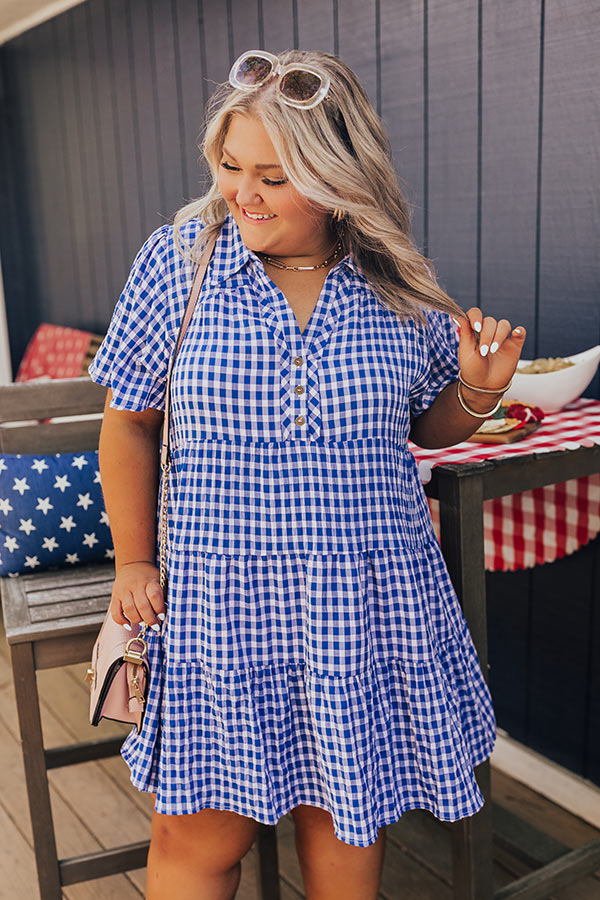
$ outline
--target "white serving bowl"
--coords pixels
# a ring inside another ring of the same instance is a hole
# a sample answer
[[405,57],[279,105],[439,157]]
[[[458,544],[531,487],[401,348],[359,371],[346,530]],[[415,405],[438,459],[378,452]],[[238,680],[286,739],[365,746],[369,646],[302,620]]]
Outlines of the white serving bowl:
[[520,359],[515,372],[511,388],[505,393],[503,403],[519,401],[538,406],[546,413],[556,412],[580,396],[590,383],[594,376],[600,360],[600,344],[585,351],[563,358],[574,363],[574,365],[548,373],[533,374],[529,373],[519,374],[519,369],[534,361]]

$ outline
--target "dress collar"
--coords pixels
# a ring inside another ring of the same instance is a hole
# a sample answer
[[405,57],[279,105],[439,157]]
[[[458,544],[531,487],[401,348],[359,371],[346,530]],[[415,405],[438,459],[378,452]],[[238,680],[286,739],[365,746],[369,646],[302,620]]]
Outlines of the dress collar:
[[[262,266],[262,261],[256,253],[248,248],[243,242],[239,228],[230,212],[226,217],[215,247],[213,272],[212,279],[214,283],[221,283],[241,270],[248,265],[257,264]],[[344,266],[361,279],[367,280],[354,260],[349,253],[333,267],[332,272],[339,266]]]

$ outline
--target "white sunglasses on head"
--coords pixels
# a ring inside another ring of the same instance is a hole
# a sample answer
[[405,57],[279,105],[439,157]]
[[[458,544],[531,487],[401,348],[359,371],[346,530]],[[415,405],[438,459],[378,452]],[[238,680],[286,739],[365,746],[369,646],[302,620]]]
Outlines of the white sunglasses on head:
[[229,82],[235,89],[250,90],[260,87],[271,77],[278,77],[278,88],[282,102],[290,106],[307,109],[315,106],[323,100],[329,90],[330,79],[327,73],[316,67],[299,63],[292,63],[282,66],[276,56],[265,51],[247,51],[236,60],[229,73]]

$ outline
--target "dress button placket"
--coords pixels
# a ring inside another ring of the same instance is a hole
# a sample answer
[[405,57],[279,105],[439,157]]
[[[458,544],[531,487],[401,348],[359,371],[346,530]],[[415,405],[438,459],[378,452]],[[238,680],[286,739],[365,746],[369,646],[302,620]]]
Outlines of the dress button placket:
[[307,424],[296,430],[300,431],[307,429],[306,437],[310,440],[318,440],[321,435],[321,400],[319,380],[319,373],[320,369],[319,356],[312,354],[304,358],[305,365],[299,371],[305,370],[302,385],[305,390],[301,396],[303,400]]
[[317,439],[320,434],[320,415],[315,415],[315,405],[319,400],[317,380],[318,361],[306,353],[305,347],[301,344],[293,344],[290,348],[291,354],[285,401],[287,409],[283,417],[286,424],[283,431],[283,439],[304,441]]
[[307,438],[307,430],[306,425],[308,418],[306,404],[306,368],[304,355],[299,355],[294,358],[294,365],[292,371],[291,387],[293,388],[293,394],[290,401],[293,405],[294,425],[296,436],[303,438]]

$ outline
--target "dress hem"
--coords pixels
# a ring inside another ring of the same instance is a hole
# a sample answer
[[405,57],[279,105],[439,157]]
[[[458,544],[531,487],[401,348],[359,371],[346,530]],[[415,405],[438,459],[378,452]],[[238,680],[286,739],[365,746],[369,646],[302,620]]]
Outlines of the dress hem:
[[[372,839],[349,841],[344,841],[334,823],[334,833],[336,838],[344,843],[354,846],[365,847],[370,846],[376,842],[380,828],[398,822],[405,812],[415,809],[423,809],[429,812],[440,821],[456,822],[474,815],[484,807],[485,801],[476,781],[476,791],[473,798],[474,802],[467,805],[467,809],[473,805],[472,811],[456,817],[449,815],[438,815],[435,810],[436,804],[432,802],[408,802],[392,814],[384,815],[373,831],[375,835]],[[221,801],[209,801],[181,815],[193,814],[206,808],[234,812],[239,815],[252,818],[260,824],[276,826],[280,819],[289,813],[299,805],[311,806],[329,812],[333,819],[333,814],[330,808],[313,801],[299,799],[277,814],[269,817],[261,813],[259,818],[255,815],[248,815],[248,810],[243,811],[239,804],[231,803],[226,805]],[[148,781],[136,777],[126,753],[122,751],[121,755],[130,769],[130,782],[139,792],[156,793],[158,789],[156,785]],[[492,755],[496,740],[495,735],[491,747],[485,747],[483,751],[473,757],[471,764],[474,769]],[[161,813],[154,805],[157,814],[169,815],[172,813]]]

